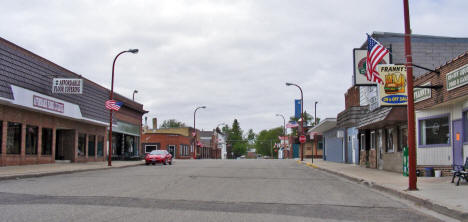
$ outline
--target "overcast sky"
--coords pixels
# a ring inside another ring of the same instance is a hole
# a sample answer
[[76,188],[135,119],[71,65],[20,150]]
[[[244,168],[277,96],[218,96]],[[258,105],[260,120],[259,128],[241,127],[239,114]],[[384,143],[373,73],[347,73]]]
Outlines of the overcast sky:
[[[300,98],[299,90],[294,87],[285,87],[285,81],[300,84],[304,91],[304,109],[313,115],[314,101],[318,101],[317,116],[321,118],[334,117],[344,109],[344,94],[351,85],[352,71],[352,49],[361,46],[366,39],[365,33],[376,31],[404,32],[402,0],[308,1],[281,0],[247,1],[222,0],[202,1],[189,0],[107,1],[102,0],[44,1],[12,1],[2,1],[0,12],[0,36],[55,63],[104,86],[110,87],[112,63],[114,56],[121,51],[131,48],[139,48],[139,54],[125,54],[119,57],[116,67],[115,90],[131,99],[133,90],[137,88],[136,100],[143,104],[149,119],[157,116],[159,123],[167,119],[177,119],[189,125],[193,125],[193,110],[198,106],[206,105],[208,109],[197,111],[197,128],[212,129],[222,122],[231,124],[236,117],[244,131],[252,128],[257,131],[282,125],[282,119],[274,114],[280,113],[288,117],[294,114],[294,98]],[[437,0],[410,0],[411,25],[413,33],[459,37],[468,37],[467,20],[468,0],[441,1]]]

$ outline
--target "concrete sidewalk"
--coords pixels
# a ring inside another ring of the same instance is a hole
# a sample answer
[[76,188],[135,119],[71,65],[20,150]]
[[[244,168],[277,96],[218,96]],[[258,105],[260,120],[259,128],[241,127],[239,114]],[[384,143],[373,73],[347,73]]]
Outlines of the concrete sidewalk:
[[35,177],[53,175],[87,171],[107,169],[119,168],[135,166],[144,164],[143,160],[139,161],[112,161],[112,167],[107,166],[107,161],[99,162],[77,163],[62,163],[46,164],[28,165],[12,166],[0,167],[0,180],[14,179]]
[[319,159],[314,159],[314,164],[310,159],[302,162],[311,167],[317,168],[361,183],[378,190],[386,192],[414,202],[414,203],[435,211],[463,221],[468,221],[468,182],[461,182],[459,187],[451,183],[451,177],[442,177],[438,178],[432,177],[418,177],[417,184],[419,191],[407,191],[408,185],[408,178],[399,173],[367,168],[349,164],[336,163]]

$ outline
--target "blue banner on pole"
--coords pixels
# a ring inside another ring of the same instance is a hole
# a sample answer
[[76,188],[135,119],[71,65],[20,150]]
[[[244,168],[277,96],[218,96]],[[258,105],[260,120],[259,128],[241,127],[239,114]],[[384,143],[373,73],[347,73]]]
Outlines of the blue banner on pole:
[[301,116],[301,101],[300,99],[296,99],[295,102],[295,118],[299,119]]

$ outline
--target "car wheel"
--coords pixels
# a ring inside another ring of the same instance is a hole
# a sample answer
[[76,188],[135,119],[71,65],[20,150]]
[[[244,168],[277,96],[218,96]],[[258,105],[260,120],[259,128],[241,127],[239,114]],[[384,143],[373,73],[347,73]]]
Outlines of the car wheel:
[[149,165],[151,163],[145,163],[145,165]]
[[172,160],[173,162],[172,158],[169,163],[169,165],[172,165]]
[[152,163],[152,165],[155,165],[157,163]]
[[163,162],[163,165],[167,165],[167,160],[166,158]]

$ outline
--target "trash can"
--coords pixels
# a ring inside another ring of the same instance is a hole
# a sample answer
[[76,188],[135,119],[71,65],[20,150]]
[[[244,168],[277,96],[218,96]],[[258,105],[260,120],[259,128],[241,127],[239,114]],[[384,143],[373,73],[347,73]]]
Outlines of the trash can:
[[436,170],[434,171],[435,175],[434,173],[435,177],[441,177],[441,170]]
[[433,177],[434,175],[434,169],[431,167],[427,167],[423,169],[425,169],[425,176],[428,177]]

